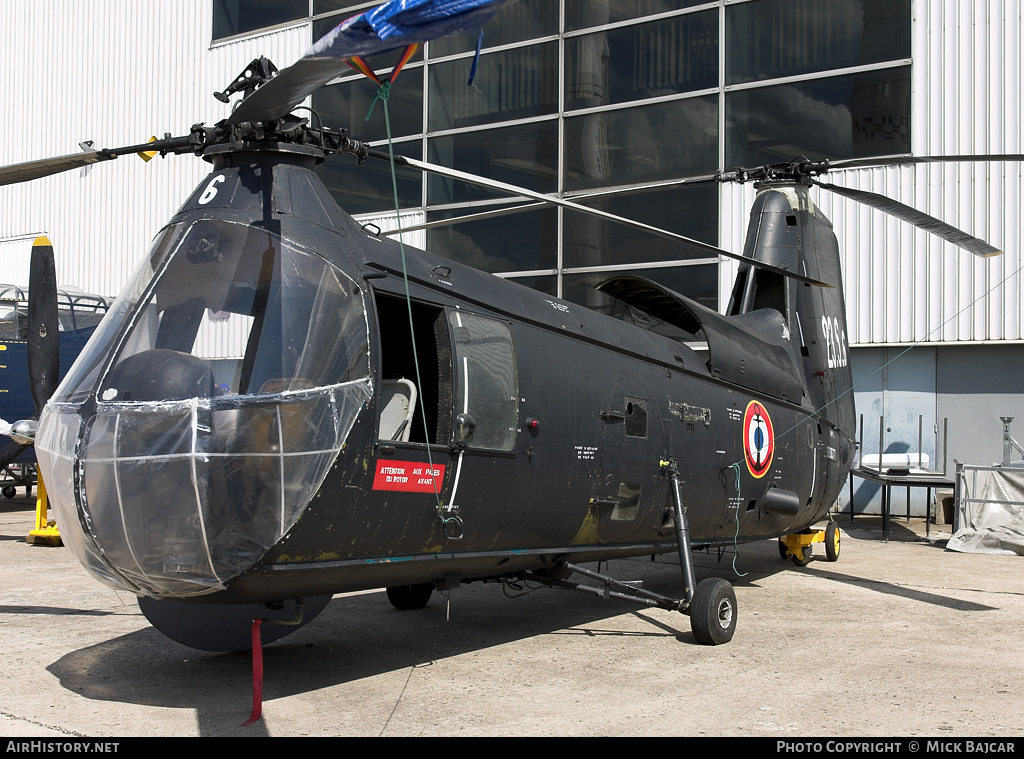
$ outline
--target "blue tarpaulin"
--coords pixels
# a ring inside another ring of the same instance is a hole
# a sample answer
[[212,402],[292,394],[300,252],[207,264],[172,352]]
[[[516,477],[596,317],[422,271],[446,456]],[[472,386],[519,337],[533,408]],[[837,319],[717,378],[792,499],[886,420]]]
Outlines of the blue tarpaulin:
[[476,31],[494,15],[508,0],[391,0],[374,9],[345,20],[313,45],[304,57],[341,59],[373,56],[413,44],[418,44],[442,37]]
[[307,96],[339,75],[350,65],[376,80],[363,58],[403,48],[408,51],[391,75],[392,79],[418,44],[445,36],[475,32],[511,0],[391,0],[374,9],[345,20],[322,38],[297,62],[284,70],[240,103],[228,119],[229,124],[249,121],[269,121],[281,118]]

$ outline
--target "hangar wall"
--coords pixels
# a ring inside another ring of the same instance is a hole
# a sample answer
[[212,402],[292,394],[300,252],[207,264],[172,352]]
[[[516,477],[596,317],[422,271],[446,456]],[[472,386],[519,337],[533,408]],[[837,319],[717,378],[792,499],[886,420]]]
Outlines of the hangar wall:
[[[882,450],[887,453],[909,453],[914,460],[919,450],[927,456],[932,468],[954,475],[956,462],[980,465],[1002,463],[1003,455],[1001,416],[1014,417],[1009,433],[1019,441],[1024,441],[1024,400],[1021,393],[1021,379],[1024,375],[1024,347],[1013,344],[978,343],[961,345],[898,345],[851,349],[851,364],[854,374],[856,407],[862,431],[862,454],[879,452],[879,430],[883,430]],[[877,513],[880,505],[877,485],[855,478],[854,485],[855,513]],[[911,491],[911,514],[923,516],[927,509],[925,489]],[[895,488],[893,513],[906,514],[906,490]],[[845,488],[840,499],[842,509],[849,509],[849,487]]]

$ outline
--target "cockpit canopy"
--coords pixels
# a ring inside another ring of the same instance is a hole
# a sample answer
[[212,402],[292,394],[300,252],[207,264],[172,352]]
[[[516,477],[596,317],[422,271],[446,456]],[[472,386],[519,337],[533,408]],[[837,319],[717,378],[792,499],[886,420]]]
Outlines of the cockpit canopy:
[[294,524],[325,477],[371,393],[366,306],[363,293],[350,277],[319,255],[263,227],[220,220],[203,220],[166,227],[43,412],[36,446],[65,541],[87,568],[107,583],[147,595],[195,595],[222,588],[227,581],[255,564]]

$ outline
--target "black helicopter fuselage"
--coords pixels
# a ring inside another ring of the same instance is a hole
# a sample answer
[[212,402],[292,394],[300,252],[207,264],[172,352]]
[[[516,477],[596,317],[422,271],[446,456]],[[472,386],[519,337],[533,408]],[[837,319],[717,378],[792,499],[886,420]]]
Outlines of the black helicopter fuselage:
[[[217,603],[260,603],[378,587],[454,583],[555,569],[561,560],[580,562],[677,550],[670,470],[679,478],[693,546],[724,545],[787,535],[820,521],[836,498],[851,464],[853,415],[841,288],[812,287],[743,265],[727,317],[638,277],[613,277],[601,286],[650,330],[385,239],[341,212],[314,171],[316,151],[295,145],[213,150],[214,167],[157,240],[142,279],[133,280],[44,414],[38,444],[65,541],[99,578],[142,595]],[[838,251],[828,222],[807,202],[805,187],[762,191],[751,213],[746,256],[838,284]],[[217,364],[194,346],[203,317],[216,326],[233,313],[244,322],[233,362]],[[663,333],[698,335],[700,350]],[[228,271],[220,285],[205,271]]]

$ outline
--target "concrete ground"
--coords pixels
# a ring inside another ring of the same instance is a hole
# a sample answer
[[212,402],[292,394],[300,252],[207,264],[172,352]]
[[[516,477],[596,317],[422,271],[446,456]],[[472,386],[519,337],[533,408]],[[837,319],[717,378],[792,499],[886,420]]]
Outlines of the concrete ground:
[[[738,554],[696,553],[698,579],[715,574],[733,581],[738,601],[738,629],[731,643],[713,648],[695,644],[685,615],[548,588],[526,593],[488,583],[463,586],[416,612],[396,612],[381,591],[338,596],[314,622],[264,650],[264,717],[253,726],[241,727],[252,707],[251,658],[246,654],[205,654],[172,642],[149,626],[130,594],[112,591],[89,577],[66,549],[29,545],[24,540],[34,520],[33,503],[21,496],[0,501],[0,664],[0,735],[50,738],[156,736],[745,736],[779,739],[872,736],[960,738],[1024,736],[1024,559],[945,551],[950,527],[933,525],[926,541],[924,519],[894,518],[890,542],[882,542],[879,518],[839,516],[843,539],[839,562],[828,563],[819,544],[813,561],[802,569],[780,558],[775,541],[741,546]],[[610,574],[667,594],[679,594],[680,582],[676,557],[611,562]]]

